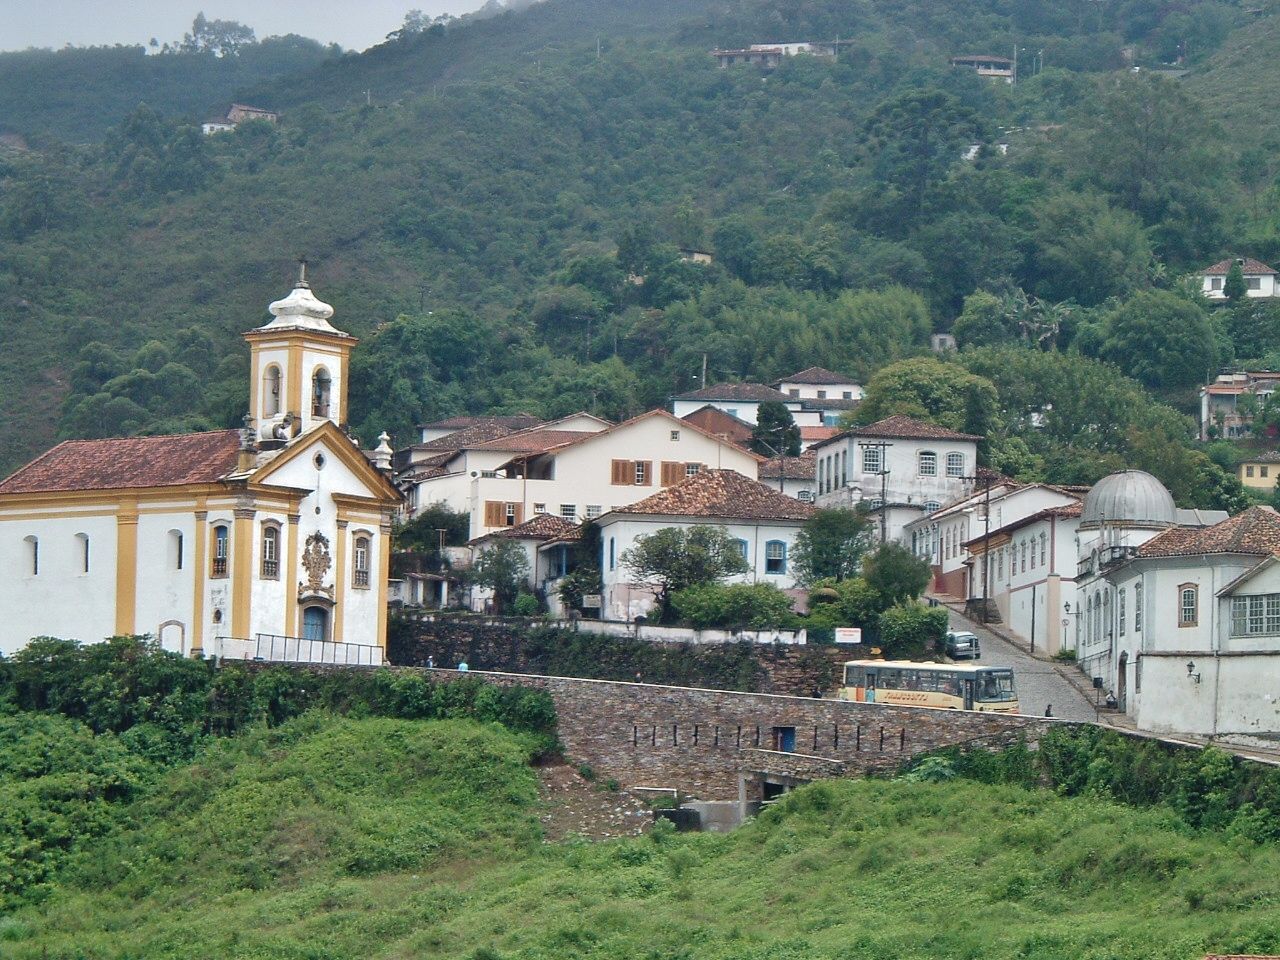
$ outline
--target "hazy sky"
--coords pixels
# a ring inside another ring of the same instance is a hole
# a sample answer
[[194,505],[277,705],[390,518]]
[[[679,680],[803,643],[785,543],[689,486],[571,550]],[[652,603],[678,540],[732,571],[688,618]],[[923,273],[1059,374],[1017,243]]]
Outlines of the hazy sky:
[[161,42],[179,40],[200,10],[210,19],[235,19],[253,28],[259,36],[294,33],[360,50],[383,40],[386,34],[400,25],[408,9],[417,8],[432,16],[444,12],[457,14],[478,8],[484,0],[265,0],[188,0],[179,3],[163,0],[0,0],[0,50],[24,49],[32,46],[58,48],[67,44],[92,45],[123,43],[145,43],[154,36]]

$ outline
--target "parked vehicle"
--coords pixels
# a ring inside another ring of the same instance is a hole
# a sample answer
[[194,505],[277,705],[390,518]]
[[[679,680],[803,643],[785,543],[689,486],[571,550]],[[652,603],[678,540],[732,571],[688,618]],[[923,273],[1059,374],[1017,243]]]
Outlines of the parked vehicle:
[[1002,713],[1019,713],[1013,670],[1009,668],[916,662],[863,660],[846,662],[844,666],[844,682],[839,692],[839,699],[856,702]]
[[945,650],[946,655],[952,659],[977,659],[981,656],[979,639],[974,633],[965,631],[949,631],[946,637]]

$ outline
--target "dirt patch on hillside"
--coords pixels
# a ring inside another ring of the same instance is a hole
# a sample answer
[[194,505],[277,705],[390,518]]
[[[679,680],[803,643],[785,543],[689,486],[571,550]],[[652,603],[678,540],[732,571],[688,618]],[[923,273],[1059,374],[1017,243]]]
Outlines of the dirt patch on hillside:
[[574,767],[561,761],[539,766],[540,792],[543,808],[540,818],[548,842],[556,842],[575,835],[597,840],[639,835],[652,823],[652,814],[646,803],[623,790],[614,791],[598,780],[588,780]]

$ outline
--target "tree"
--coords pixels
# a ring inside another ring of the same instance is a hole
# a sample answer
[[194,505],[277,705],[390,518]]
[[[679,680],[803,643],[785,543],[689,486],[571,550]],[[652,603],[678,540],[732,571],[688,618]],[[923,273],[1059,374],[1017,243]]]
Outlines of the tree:
[[941,607],[931,608],[915,602],[908,602],[896,605],[884,611],[879,617],[879,644],[885,657],[889,659],[916,659],[932,654],[941,648],[948,626],[948,617],[946,609]]
[[902,414],[934,422],[950,429],[985,436],[992,426],[997,410],[997,390],[989,380],[970,373],[958,363],[942,361],[932,357],[919,357],[893,363],[877,372],[868,383],[864,398],[857,411],[857,418],[862,423],[870,423],[894,414]]
[[912,553],[909,549],[897,543],[890,542],[882,544],[864,559],[863,566],[863,578],[889,605],[919,598],[930,581],[932,574],[928,562]]
[[870,523],[864,515],[851,510],[839,509],[819,509],[811,516],[797,536],[792,555],[797,582],[804,586],[810,586],[821,580],[845,581],[856,576],[869,541]]
[[233,20],[210,20],[200,11],[193,22],[191,32],[184,35],[181,48],[186,52],[195,53],[209,53],[217,57],[232,56],[237,55],[244,46],[252,45],[255,41],[255,34],[252,28]]
[[1198,385],[1216,363],[1216,348],[1213,330],[1208,317],[1200,305],[1168,291],[1147,291],[1138,294],[1110,314],[1106,321],[1102,355],[1151,389],[1173,391]]
[[1087,306],[1096,305],[1113,296],[1123,296],[1148,285],[1153,263],[1153,254],[1141,221],[1130,211],[1112,209],[1102,197],[1095,195],[1063,194],[1045,200],[1036,207],[1036,226],[1033,236],[1036,252],[1028,261],[1031,266],[1027,285],[1048,300],[1072,300]]
[[675,592],[694,585],[719,582],[730,576],[747,572],[749,567],[737,543],[723,527],[697,525],[687,528],[664,528],[636,538],[632,546],[622,551],[620,562],[638,581],[656,586],[661,621],[670,621],[672,611],[671,598]]
[[781,401],[767,400],[759,404],[757,412],[757,421],[752,430],[751,449],[766,457],[784,456],[795,457],[801,453],[801,434],[789,409]]
[[1013,342],[1017,337],[1017,331],[1006,311],[1001,298],[986,290],[978,290],[965,298],[961,313],[951,330],[960,347],[994,346]]
[[510,539],[496,538],[479,554],[470,570],[469,579],[475,585],[491,589],[494,593],[494,604],[496,612],[500,614],[512,608],[517,597],[528,584],[530,569],[527,555],[523,547]]
[[672,595],[672,604],[679,616],[690,623],[694,628],[765,629],[781,627],[793,617],[791,599],[782,590],[771,584],[735,584],[729,585],[706,583],[685,588]]
[[1225,277],[1223,291],[1225,296],[1234,306],[1247,296],[1247,288],[1240,262],[1233,261]]
[[975,112],[941,89],[914,89],[880,103],[865,124],[864,131],[877,155],[876,170],[880,177],[901,190],[913,214],[918,215],[922,210],[931,185],[951,167],[960,153],[961,145],[981,136],[981,124]]

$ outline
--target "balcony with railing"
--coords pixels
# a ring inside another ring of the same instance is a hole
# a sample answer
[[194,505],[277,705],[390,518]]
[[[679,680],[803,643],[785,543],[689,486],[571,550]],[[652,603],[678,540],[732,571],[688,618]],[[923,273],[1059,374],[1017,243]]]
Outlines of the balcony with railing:
[[218,660],[236,660],[278,663],[323,664],[354,666],[380,666],[385,664],[384,650],[379,646],[365,645],[260,633],[251,638],[216,637],[212,645],[212,656]]

